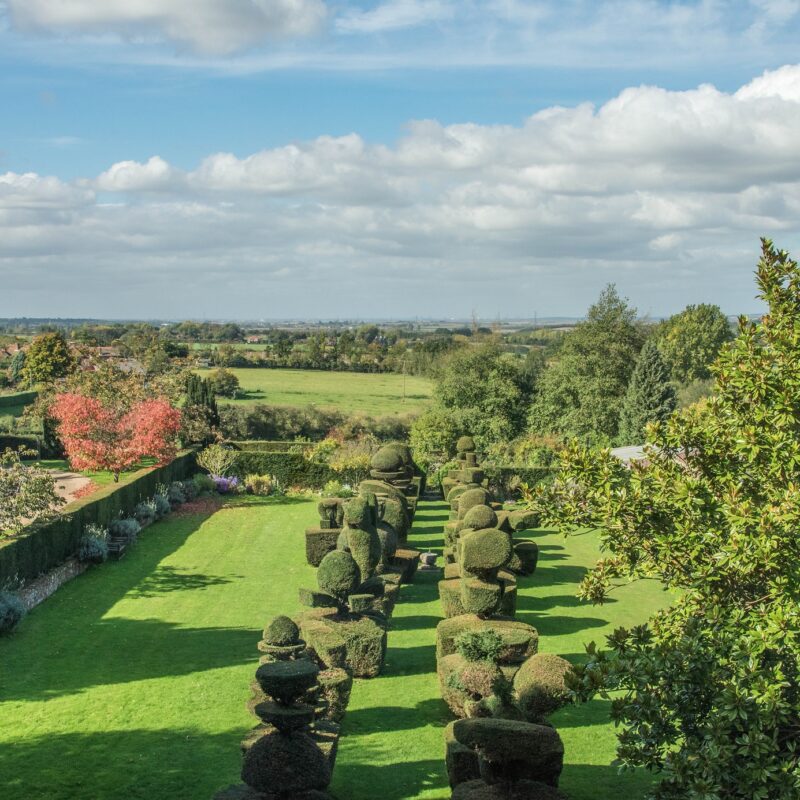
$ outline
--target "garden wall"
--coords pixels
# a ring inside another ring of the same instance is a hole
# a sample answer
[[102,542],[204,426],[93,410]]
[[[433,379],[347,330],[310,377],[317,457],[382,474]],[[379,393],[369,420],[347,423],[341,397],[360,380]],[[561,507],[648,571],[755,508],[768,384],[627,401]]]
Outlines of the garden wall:
[[124,485],[113,484],[101,489],[87,497],[68,504],[60,514],[52,520],[27,526],[20,534],[0,540],[0,588],[29,581],[59,565],[77,551],[85,526],[95,523],[105,527],[121,514],[129,515],[138,503],[153,496],[158,486],[190,476],[195,470],[195,451],[185,451],[168,465],[140,470]]

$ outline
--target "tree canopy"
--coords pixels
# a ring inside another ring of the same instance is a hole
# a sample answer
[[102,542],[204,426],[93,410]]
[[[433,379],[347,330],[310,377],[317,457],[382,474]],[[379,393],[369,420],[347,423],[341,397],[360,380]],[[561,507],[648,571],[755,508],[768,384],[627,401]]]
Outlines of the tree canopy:
[[606,451],[591,451],[576,444],[568,450],[554,486],[540,497],[541,509],[566,532],[587,526],[598,527],[606,556],[583,581],[582,597],[601,603],[618,580],[654,577],[671,590],[671,605],[640,627],[616,631],[608,640],[608,652],[589,646],[589,664],[579,667],[572,687],[580,698],[620,689],[611,704],[613,718],[622,725],[617,753],[626,766],[643,766],[659,772],[662,780],[652,795],[659,800],[693,798],[708,800],[791,800],[800,794],[800,418],[800,268],[788,255],[764,239],[756,280],[770,310],[760,324],[741,319],[739,338],[723,349],[715,366],[716,393],[703,404],[672,415],[664,424],[651,426],[647,460],[625,466]]

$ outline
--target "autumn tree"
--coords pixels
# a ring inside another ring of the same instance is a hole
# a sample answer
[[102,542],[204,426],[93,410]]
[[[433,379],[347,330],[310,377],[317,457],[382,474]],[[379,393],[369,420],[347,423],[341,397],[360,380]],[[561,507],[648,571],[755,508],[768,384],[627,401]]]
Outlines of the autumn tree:
[[135,466],[144,458],[152,458],[159,464],[169,463],[176,455],[176,440],[181,424],[181,413],[164,399],[158,398],[140,400],[129,403],[120,400],[70,392],[65,392],[56,396],[50,408],[51,415],[57,422],[59,436],[71,465],[78,469],[109,470],[117,483],[120,473]]

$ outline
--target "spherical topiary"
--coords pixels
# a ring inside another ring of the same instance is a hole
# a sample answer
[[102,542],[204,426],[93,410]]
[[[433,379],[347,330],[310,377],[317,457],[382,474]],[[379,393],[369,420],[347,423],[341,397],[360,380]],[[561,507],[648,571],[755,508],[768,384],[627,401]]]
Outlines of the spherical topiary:
[[565,659],[553,653],[540,653],[532,656],[524,662],[514,678],[514,686],[519,706],[529,719],[533,721],[542,719],[567,703],[569,699],[569,691],[565,684],[565,676],[572,670],[572,665]]
[[402,455],[393,447],[385,446],[379,449],[372,457],[371,462],[371,468],[376,471],[383,472],[402,472],[405,466]]
[[489,493],[484,488],[476,488],[465,491],[458,499],[458,510],[459,518],[463,519],[464,515],[474,506],[481,505],[487,505],[490,499]]
[[470,452],[474,452],[476,448],[473,438],[466,435],[459,438],[456,446],[458,452],[463,453]]
[[264,631],[264,638],[266,642],[272,645],[283,647],[295,644],[299,641],[300,632],[298,626],[288,616],[280,615],[273,619]]
[[340,550],[328,552],[321,562],[317,572],[317,579],[319,587],[322,591],[342,601],[357,588],[359,580],[359,569],[352,555],[348,552]]
[[461,565],[463,569],[473,574],[488,573],[498,569],[508,563],[512,555],[511,542],[508,534],[496,528],[490,528],[471,532],[461,537]]
[[405,443],[395,441],[388,443],[383,447],[395,450],[403,461],[404,466],[410,467],[413,463],[413,459],[410,447]]
[[496,512],[487,505],[477,505],[467,510],[463,517],[463,527],[468,528],[476,529],[496,528],[498,520]]

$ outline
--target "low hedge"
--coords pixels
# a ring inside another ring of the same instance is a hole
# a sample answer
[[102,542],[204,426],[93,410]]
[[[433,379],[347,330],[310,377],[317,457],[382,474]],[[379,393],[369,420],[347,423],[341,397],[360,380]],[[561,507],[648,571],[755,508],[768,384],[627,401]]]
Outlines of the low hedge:
[[298,442],[282,440],[249,440],[247,441],[230,441],[226,443],[237,450],[244,451],[273,452],[287,453],[293,449],[300,447],[304,452],[314,447],[314,443],[308,442]]
[[3,408],[18,406],[24,406],[32,404],[38,398],[38,391],[29,391],[27,392],[19,392],[11,394],[0,395],[0,414]]
[[18,450],[21,446],[27,450],[35,450],[39,455],[41,451],[41,441],[39,437],[32,434],[23,435],[21,434],[0,434],[0,453],[7,449]]
[[247,474],[272,475],[285,487],[296,486],[307,488],[321,488],[330,480],[343,478],[327,464],[309,461],[300,453],[253,451],[246,450],[238,453],[231,469],[231,473],[243,479]]
[[195,470],[195,451],[185,451],[166,466],[139,470],[126,484],[111,484],[84,498],[69,503],[58,516],[51,520],[27,526],[20,534],[0,539],[0,587],[27,582],[52,569],[77,552],[85,527],[93,522],[104,527],[122,514],[129,515],[138,503],[153,496],[158,486],[190,476]]

